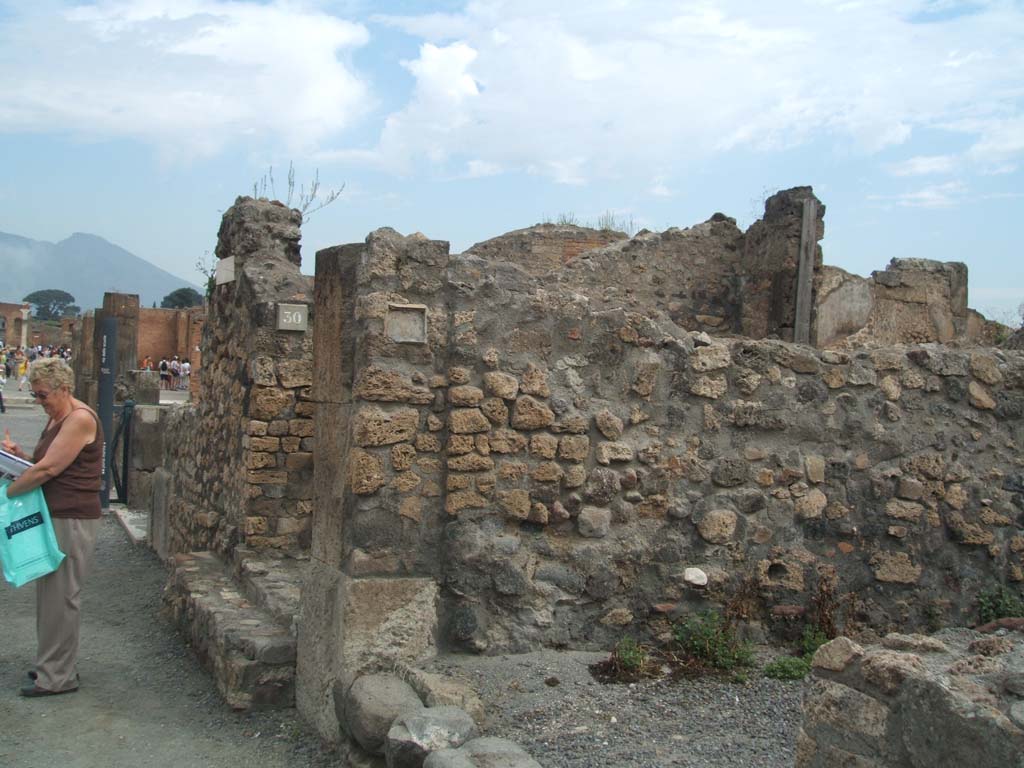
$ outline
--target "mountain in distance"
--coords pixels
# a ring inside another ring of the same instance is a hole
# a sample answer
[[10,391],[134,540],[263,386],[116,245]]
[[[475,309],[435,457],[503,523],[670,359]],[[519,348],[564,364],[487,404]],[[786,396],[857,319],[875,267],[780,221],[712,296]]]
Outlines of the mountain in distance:
[[37,290],[52,289],[64,290],[75,297],[75,302],[83,311],[102,307],[104,292],[139,294],[141,307],[158,306],[165,296],[178,288],[190,287],[202,294],[204,289],[171,274],[99,236],[78,232],[57,243],[37,241],[0,231],[0,302],[20,303],[25,296]]

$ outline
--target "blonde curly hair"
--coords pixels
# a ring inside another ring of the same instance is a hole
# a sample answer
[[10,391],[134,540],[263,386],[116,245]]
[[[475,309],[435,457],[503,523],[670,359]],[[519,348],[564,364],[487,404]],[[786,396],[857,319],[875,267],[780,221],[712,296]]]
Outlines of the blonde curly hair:
[[42,383],[47,385],[53,390],[63,388],[72,394],[74,390],[74,374],[72,369],[62,358],[56,357],[38,359],[29,366],[28,378],[31,385]]

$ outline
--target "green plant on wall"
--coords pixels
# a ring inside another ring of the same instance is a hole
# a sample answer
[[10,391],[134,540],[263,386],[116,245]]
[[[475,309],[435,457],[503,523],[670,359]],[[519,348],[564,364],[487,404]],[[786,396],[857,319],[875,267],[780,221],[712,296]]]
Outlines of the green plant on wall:
[[980,593],[978,597],[979,615],[980,623],[984,624],[1003,618],[1024,617],[1024,599],[1007,588],[1000,586],[992,590]]

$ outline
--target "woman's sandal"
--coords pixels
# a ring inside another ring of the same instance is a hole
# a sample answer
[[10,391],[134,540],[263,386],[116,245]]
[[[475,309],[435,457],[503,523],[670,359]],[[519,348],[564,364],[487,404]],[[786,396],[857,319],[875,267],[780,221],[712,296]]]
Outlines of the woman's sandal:
[[53,691],[41,688],[34,685],[32,686],[24,687],[20,689],[20,696],[29,698],[58,695],[76,692],[80,689],[77,686],[73,688],[57,691]]

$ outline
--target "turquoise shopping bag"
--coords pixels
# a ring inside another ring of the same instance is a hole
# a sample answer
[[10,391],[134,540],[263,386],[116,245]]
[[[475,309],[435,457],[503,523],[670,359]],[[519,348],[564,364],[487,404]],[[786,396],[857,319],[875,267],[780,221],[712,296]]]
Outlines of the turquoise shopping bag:
[[38,488],[14,498],[8,498],[6,492],[9,481],[0,479],[0,561],[5,579],[16,587],[55,571],[63,560],[64,554],[60,551],[42,490]]

